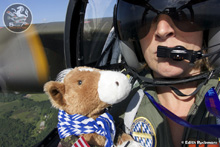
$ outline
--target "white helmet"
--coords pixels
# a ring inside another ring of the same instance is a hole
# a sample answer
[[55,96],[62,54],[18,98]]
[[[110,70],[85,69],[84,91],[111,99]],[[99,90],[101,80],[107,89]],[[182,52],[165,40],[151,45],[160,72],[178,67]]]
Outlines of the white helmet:
[[122,48],[122,52],[124,55],[127,63],[134,63],[134,61],[129,61],[134,58],[126,58],[126,56],[133,56],[129,53],[133,52],[133,54],[139,58],[134,59],[138,60],[142,59],[141,54],[140,48],[131,46],[135,45],[139,46],[139,40],[146,36],[150,28],[152,22],[158,15],[163,14],[169,15],[172,19],[177,28],[185,32],[204,31],[208,30],[208,34],[206,41],[208,43],[208,47],[215,46],[209,49],[207,55],[203,55],[206,57],[212,54],[216,55],[211,57],[211,64],[220,67],[220,59],[217,60],[220,55],[218,51],[219,49],[220,37],[220,31],[219,33],[220,25],[220,10],[219,12],[220,4],[220,0],[137,0],[118,0],[115,10],[114,15],[114,24],[115,30],[119,38],[124,46],[127,46],[126,51],[123,52],[124,48]]

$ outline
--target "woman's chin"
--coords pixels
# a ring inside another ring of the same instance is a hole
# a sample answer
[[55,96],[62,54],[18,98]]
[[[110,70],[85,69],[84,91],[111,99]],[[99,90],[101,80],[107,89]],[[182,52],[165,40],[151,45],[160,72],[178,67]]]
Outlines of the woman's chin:
[[175,78],[184,77],[184,73],[185,73],[184,69],[180,68],[181,67],[177,67],[169,66],[171,67],[166,66],[162,66],[164,67],[158,68],[156,71],[158,72],[154,72],[154,76],[158,78]]
[[157,78],[178,78],[182,77],[181,74],[182,73],[175,73],[165,72],[167,73],[162,72],[164,73],[158,73],[153,75]]

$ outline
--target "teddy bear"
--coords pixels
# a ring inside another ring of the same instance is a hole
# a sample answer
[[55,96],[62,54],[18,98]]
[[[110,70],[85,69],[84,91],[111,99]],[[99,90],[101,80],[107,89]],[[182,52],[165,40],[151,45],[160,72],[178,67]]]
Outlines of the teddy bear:
[[[55,108],[59,109],[58,118],[58,130],[62,145],[67,147],[69,143],[71,147],[74,143],[76,138],[82,137],[89,145],[93,145],[103,147],[111,147],[115,145],[113,143],[116,132],[114,121],[111,115],[104,110],[114,104],[118,103],[125,99],[128,95],[131,89],[131,85],[128,78],[120,72],[107,70],[101,70],[96,68],[86,67],[74,67],[76,68],[67,69],[63,70],[58,76],[56,81],[51,81],[47,82],[44,86],[44,91],[49,97],[51,103]],[[135,143],[129,134],[122,133],[120,139],[121,140],[116,141],[118,146],[123,146],[129,142],[134,142],[133,147]],[[65,146],[65,141],[67,137],[69,141]],[[72,142],[69,140],[74,140]]]

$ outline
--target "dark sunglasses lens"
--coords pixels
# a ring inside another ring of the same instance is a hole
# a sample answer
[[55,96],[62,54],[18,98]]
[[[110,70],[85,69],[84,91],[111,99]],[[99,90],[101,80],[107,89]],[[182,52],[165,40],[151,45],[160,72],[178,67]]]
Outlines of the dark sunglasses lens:
[[185,6],[187,7],[182,7],[182,9],[177,9],[176,15],[175,16],[171,16],[175,24],[181,31],[188,32],[201,31],[206,30],[220,26],[220,10],[219,12],[220,5],[220,1],[218,0],[208,0],[204,1],[195,2],[191,5]]
[[[147,34],[149,31],[150,25],[152,21],[152,17],[145,17],[150,15],[147,14],[148,12],[145,7],[144,7],[125,2],[125,1],[122,0],[118,2],[116,16],[116,27],[118,31],[119,36],[121,40],[136,40],[142,38],[147,35]],[[153,17],[156,16],[155,14]]]
[[[187,0],[183,3],[177,3],[176,5],[174,1],[172,7],[167,0],[157,0],[146,2],[142,0],[136,1],[138,0],[119,0],[118,3],[116,13],[116,27],[118,31],[119,37],[123,40],[130,40],[128,39],[134,40],[141,39],[147,35],[150,29],[152,21],[157,17],[157,13],[150,8],[153,8],[162,14],[166,14],[170,16],[178,29],[185,32],[191,32],[207,30],[213,28],[220,26],[220,0],[193,0],[189,1]],[[164,12],[169,9],[176,10],[171,12]],[[151,7],[148,7],[148,3]]]
[[154,23],[154,19],[158,18],[157,17],[157,14],[156,13],[149,10],[149,11],[146,12],[142,15],[143,17],[141,21],[141,26],[139,30],[138,31],[138,38],[139,40],[143,38],[149,33],[150,29],[152,23]]

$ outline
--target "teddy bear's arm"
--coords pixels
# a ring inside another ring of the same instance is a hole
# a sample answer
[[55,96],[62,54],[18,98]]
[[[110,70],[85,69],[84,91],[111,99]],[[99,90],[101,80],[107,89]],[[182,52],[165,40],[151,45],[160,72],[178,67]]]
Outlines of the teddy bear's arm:
[[[91,134],[85,134],[82,136],[86,139],[84,140],[90,140],[90,142],[86,142],[91,146],[89,147],[100,147],[100,145],[96,145],[93,144],[97,144],[98,141],[100,144],[104,144],[105,142],[105,138],[102,136],[98,135],[94,133]],[[61,142],[60,140],[62,147],[72,147],[75,142],[79,139],[77,136],[72,135],[67,137],[63,139],[61,139]],[[92,143],[93,145],[91,145]],[[104,145],[101,145],[102,146]]]
[[84,134],[83,136],[88,143],[89,144],[96,145],[94,147],[96,146],[101,147],[103,146],[104,147],[105,143],[106,140],[104,136],[99,135],[95,133],[90,133],[92,134]]
[[79,138],[73,135],[71,136],[69,136],[63,139],[61,139],[61,141],[62,147],[72,147],[72,146],[78,139]]

